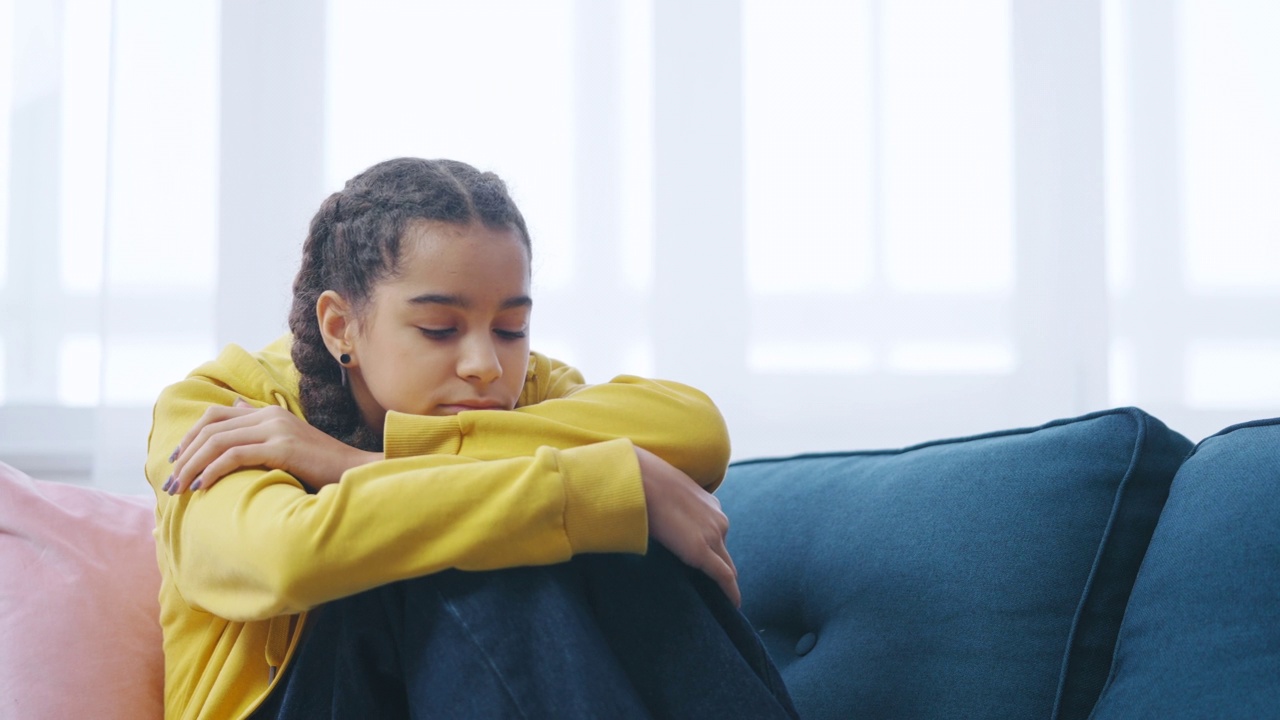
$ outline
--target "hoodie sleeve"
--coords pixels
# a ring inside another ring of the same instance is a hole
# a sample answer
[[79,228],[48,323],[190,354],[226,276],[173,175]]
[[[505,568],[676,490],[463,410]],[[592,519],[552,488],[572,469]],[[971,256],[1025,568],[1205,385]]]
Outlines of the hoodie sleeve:
[[[560,448],[545,445],[524,453],[502,453],[486,446],[488,457],[478,458],[456,455],[417,455],[383,460],[347,471],[341,481],[310,495],[291,475],[278,470],[246,469],[229,475],[208,490],[171,497],[160,490],[171,468],[167,456],[210,404],[230,405],[243,393],[206,378],[192,377],[165,390],[156,404],[146,472],[157,498],[157,543],[162,569],[190,606],[231,620],[248,621],[296,612],[380,585],[445,569],[483,570],[560,562],[582,552],[645,552],[648,532],[638,465],[630,440],[617,438]],[[250,398],[270,403],[270,396]]]
[[578,370],[535,353],[532,357],[521,405],[513,411],[471,411],[448,417],[428,417],[389,412],[384,426],[384,447],[388,459],[433,454],[449,454],[481,459],[532,455],[542,446],[564,449],[624,438],[650,451],[685,472],[706,489],[713,491],[724,477],[730,455],[728,432],[723,418],[713,402],[703,393],[684,384],[623,375],[603,384],[587,385]]

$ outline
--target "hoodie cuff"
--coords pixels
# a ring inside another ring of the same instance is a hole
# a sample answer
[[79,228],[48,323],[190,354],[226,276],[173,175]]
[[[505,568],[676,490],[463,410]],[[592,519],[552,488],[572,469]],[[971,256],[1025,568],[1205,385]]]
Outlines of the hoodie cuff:
[[632,443],[626,437],[615,440],[559,451],[559,466],[565,489],[564,525],[567,537],[574,554],[590,552],[625,552],[641,554],[646,552],[648,540],[647,512],[639,465]]
[[437,454],[457,454],[461,446],[461,428],[457,416],[426,416],[387,411],[384,421],[384,454],[386,459],[392,459]]

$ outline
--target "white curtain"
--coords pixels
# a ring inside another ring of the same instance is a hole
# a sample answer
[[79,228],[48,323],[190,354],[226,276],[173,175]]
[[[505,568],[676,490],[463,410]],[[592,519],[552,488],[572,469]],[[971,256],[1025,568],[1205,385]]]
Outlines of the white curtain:
[[36,474],[137,492],[153,396],[230,341],[256,348],[283,332],[292,275],[308,219],[325,195],[367,165],[397,154],[459,158],[506,177],[534,233],[535,346],[580,366],[593,381],[627,371],[687,381],[709,392],[729,418],[737,457],[888,446],[1041,422],[1121,404],[1138,404],[1195,440],[1233,422],[1280,413],[1280,268],[1280,98],[1280,10],[1269,0],[971,0],[480,1],[476,2],[188,0],[0,0],[0,458]]

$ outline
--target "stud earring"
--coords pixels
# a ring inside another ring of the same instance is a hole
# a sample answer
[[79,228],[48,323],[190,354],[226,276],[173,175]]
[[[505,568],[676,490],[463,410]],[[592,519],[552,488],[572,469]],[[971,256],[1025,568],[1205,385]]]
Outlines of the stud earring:
[[344,353],[339,356],[338,361],[340,365],[341,385],[344,388],[348,388],[349,380],[347,366],[351,361],[350,354]]

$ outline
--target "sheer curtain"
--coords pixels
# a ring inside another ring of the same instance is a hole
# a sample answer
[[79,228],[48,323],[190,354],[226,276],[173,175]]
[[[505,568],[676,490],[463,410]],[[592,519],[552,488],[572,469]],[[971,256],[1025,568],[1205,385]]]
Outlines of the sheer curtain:
[[534,233],[535,346],[580,366],[592,381],[629,371],[687,381],[709,392],[729,418],[737,456],[888,446],[1038,422],[1121,404],[1137,404],[1195,439],[1234,421],[1280,414],[1280,211],[1268,194],[1280,181],[1280,12],[1267,0],[1061,0],[802,0],[450,2],[191,0],[0,0],[0,458],[36,474],[136,492],[154,395],[231,341],[256,348],[283,332],[292,275],[308,219],[325,195],[367,165],[395,155],[458,157],[505,176]]

